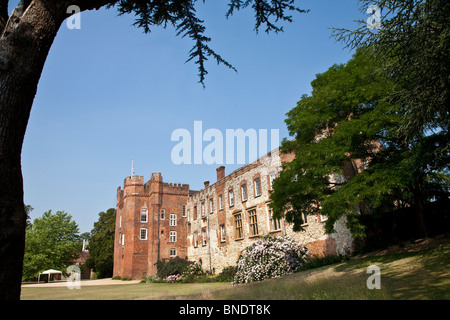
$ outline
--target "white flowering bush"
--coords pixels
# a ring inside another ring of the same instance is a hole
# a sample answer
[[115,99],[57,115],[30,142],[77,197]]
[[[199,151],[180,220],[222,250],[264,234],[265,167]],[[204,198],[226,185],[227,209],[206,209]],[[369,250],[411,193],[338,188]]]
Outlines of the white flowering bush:
[[309,255],[308,251],[298,243],[286,236],[279,236],[273,237],[267,236],[256,241],[245,249],[244,253],[239,259],[237,265],[237,271],[232,284],[247,283],[277,277],[297,271],[303,264],[307,263]]

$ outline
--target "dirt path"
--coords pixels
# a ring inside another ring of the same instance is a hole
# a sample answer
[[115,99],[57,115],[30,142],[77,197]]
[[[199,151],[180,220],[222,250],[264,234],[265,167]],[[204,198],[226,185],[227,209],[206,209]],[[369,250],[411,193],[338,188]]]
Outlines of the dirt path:
[[[91,286],[112,285],[131,284],[135,284],[140,282],[140,280],[120,281],[122,280],[113,280],[110,278],[105,278],[107,279],[87,280],[81,280],[80,286]],[[29,284],[23,284],[22,287],[28,287],[26,288],[35,287],[62,287],[67,286],[67,282],[66,280],[62,280],[62,281],[53,282],[49,283]]]

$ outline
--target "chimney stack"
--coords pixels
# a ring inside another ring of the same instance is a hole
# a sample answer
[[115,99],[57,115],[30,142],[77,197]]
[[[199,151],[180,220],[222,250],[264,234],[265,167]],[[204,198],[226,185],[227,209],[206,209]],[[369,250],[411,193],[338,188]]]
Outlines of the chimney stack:
[[225,167],[223,166],[221,166],[216,169],[217,177],[217,181],[218,181],[225,177]]
[[210,182],[207,180],[208,181],[204,181],[204,183],[205,189],[210,186],[209,185]]

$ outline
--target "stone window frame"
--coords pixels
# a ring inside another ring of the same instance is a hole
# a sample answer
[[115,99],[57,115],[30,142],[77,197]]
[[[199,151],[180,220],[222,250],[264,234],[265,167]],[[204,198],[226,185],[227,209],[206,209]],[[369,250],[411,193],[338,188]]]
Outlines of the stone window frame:
[[161,209],[160,212],[160,220],[165,220],[165,209]]
[[220,242],[222,243],[226,242],[226,233],[225,224],[223,223],[219,225],[220,237]]
[[[241,202],[246,202],[248,199],[248,185],[246,180],[242,180],[244,181],[241,181],[240,186]],[[244,186],[245,188],[245,199],[244,196]]]
[[193,234],[193,244],[194,248],[197,248],[198,246],[198,231],[195,231]]
[[140,230],[139,239],[143,241],[146,241],[148,237],[148,232],[147,228],[140,228]]
[[243,217],[243,215],[242,211],[237,211],[239,212],[233,213],[234,222],[235,236],[235,240],[240,240],[244,239]]
[[233,187],[230,187],[228,190],[228,201],[229,207],[233,207],[235,203],[234,191]]
[[175,231],[169,231],[169,242],[172,243],[176,243],[177,241],[177,232]]
[[[147,223],[148,221],[148,208],[141,208],[140,213],[140,223]],[[144,215],[145,219],[143,221],[143,217]],[[142,213],[146,212],[145,213],[145,214]]]
[[174,227],[178,226],[177,225],[177,214],[170,214],[169,221],[169,226]]
[[223,194],[219,194],[218,196],[219,210],[220,211],[222,211],[224,209],[223,202]]
[[247,209],[249,225],[249,229],[250,233],[249,237],[254,237],[259,236],[258,217],[257,209],[256,207],[252,207],[252,208]]
[[202,245],[203,247],[207,245],[207,232],[206,227],[204,227],[201,229],[202,233]]
[[208,200],[209,204],[209,213],[212,214],[214,213],[214,199],[215,198],[211,197],[208,199],[209,201]]
[[177,252],[176,248],[171,248],[169,251],[169,257],[175,257],[177,256]]
[[[262,194],[262,183],[260,174],[258,172],[258,174],[254,176],[252,180],[253,182],[254,199],[255,198],[260,197]],[[257,194],[257,188],[256,183],[257,179],[259,182],[259,194]]]
[[[273,218],[273,212],[272,208],[269,207],[271,206],[268,206],[266,207],[268,216],[269,228],[270,232],[278,232],[282,230],[281,223],[281,218],[279,219]],[[278,228],[274,228],[277,226],[278,224]]]

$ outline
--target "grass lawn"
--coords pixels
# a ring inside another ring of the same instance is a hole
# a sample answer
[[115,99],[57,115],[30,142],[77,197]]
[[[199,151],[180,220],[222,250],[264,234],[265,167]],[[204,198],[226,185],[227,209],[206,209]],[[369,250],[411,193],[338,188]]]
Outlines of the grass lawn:
[[[25,300],[30,299],[98,299],[205,299],[235,300],[272,299],[280,300],[295,299],[311,299],[315,300],[346,299],[356,300],[387,299],[450,299],[450,243],[438,247],[417,252],[406,252],[367,257],[288,275],[281,278],[267,280],[257,283],[233,286],[229,283],[203,283],[185,284],[181,283],[169,284],[159,283],[98,286],[85,286],[78,290],[70,290],[65,287],[56,287],[28,288],[23,285],[21,298]],[[369,265],[377,265],[381,271],[381,289],[367,289],[366,282],[369,276],[366,272]]]

